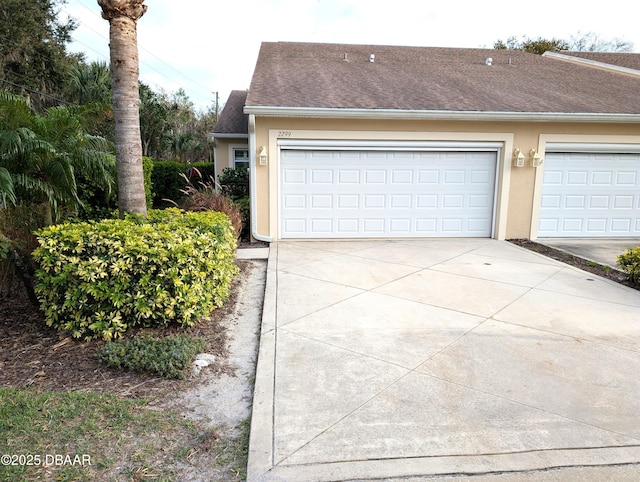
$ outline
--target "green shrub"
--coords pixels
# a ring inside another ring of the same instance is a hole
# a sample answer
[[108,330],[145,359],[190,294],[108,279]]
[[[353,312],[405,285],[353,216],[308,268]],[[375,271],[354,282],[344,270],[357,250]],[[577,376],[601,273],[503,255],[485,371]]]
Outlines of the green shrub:
[[107,342],[104,347],[97,352],[97,356],[100,362],[111,368],[140,372],[151,372],[167,378],[184,379],[184,369],[189,367],[197,354],[204,350],[205,344],[203,339],[185,335],[172,336],[161,338],[155,338],[147,335],[124,340],[112,341]]
[[630,281],[637,284],[640,284],[640,246],[626,250],[624,254],[617,256],[617,265],[626,272]]
[[217,181],[221,188],[222,193],[230,197],[235,201],[237,201],[250,196],[249,189],[249,170],[245,168],[240,167],[235,169],[229,168],[223,169],[222,174],[219,176]]
[[223,303],[230,293],[231,282],[238,270],[234,262],[236,238],[228,217],[220,212],[186,212],[172,208],[165,210],[150,210],[146,221],[138,216],[129,216],[123,220],[117,219],[51,226],[37,233],[40,246],[34,252],[34,258],[38,264],[36,292],[48,325],[58,329],[70,331],[73,337],[89,339],[101,338],[107,340],[120,337],[129,327],[152,327],[173,324],[190,327]]
[[[195,162],[189,165],[191,168],[195,168],[199,172],[202,179],[215,179],[215,164],[211,162]],[[187,173],[188,175],[193,169],[189,170],[188,168]]]
[[[171,205],[180,204],[184,197],[183,190],[185,186],[185,175],[189,178],[193,172],[200,172],[204,179],[214,178],[214,164],[210,163],[200,162],[187,165],[181,162],[173,161],[158,161],[154,163],[152,175],[153,192],[153,207],[166,207]],[[173,203],[165,201],[166,200],[174,201]]]
[[235,169],[225,168],[222,173],[218,178],[218,182],[221,192],[232,199],[239,207],[241,213],[243,226],[242,233],[242,237],[248,237],[250,230],[250,201],[249,170],[245,168],[240,167]]
[[182,176],[185,172],[185,164],[174,161],[155,161],[152,173],[151,172],[154,196],[152,205],[155,207],[165,207],[171,204],[163,200],[168,199],[177,203],[182,199],[183,195],[180,190],[184,188],[184,179]]
[[14,266],[11,258],[12,252],[14,249],[13,243],[10,239],[6,237],[0,232],[0,297],[2,297],[11,289],[13,282]]
[[152,180],[154,164],[153,160],[149,157],[142,157],[143,165],[144,185],[147,208],[151,209],[153,202],[154,197]]
[[45,208],[43,204],[35,204],[22,202],[15,206],[6,206],[0,209],[0,228],[4,241],[4,253],[2,263],[2,269],[5,276],[0,295],[8,294],[17,281],[21,281],[31,302],[38,305],[33,291],[35,266],[33,262],[31,253],[39,244],[33,232],[44,227],[44,217]]

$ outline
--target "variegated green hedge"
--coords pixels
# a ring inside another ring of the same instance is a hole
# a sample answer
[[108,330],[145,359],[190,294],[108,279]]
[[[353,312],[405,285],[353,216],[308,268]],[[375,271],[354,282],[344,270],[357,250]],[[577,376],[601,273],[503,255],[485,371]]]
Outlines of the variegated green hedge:
[[627,249],[624,254],[617,256],[617,263],[620,268],[627,273],[629,281],[636,284],[640,284],[640,246],[628,249]]
[[176,323],[185,327],[191,326],[221,304],[229,296],[232,279],[237,273],[234,254],[236,239],[227,215],[215,212],[186,212],[174,208],[165,210],[150,211],[146,220],[132,215],[126,219],[51,226],[37,233],[40,245],[33,254],[38,264],[36,292],[49,325],[70,332],[75,337],[89,339],[101,338],[107,340],[120,337],[129,327],[152,327]]

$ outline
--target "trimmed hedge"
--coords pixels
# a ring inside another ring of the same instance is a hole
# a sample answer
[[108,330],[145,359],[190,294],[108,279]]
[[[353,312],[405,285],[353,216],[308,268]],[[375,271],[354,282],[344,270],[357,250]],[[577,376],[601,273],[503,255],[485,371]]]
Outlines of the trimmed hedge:
[[152,181],[153,172],[154,164],[153,160],[149,157],[142,157],[143,164],[144,186],[145,191],[146,203],[149,210],[152,206],[154,197]]
[[185,172],[185,164],[173,161],[155,161],[152,173],[152,181],[154,196],[152,205],[155,207],[165,207],[171,204],[164,199],[169,199],[177,203],[179,202],[183,195],[181,191],[185,186],[185,181],[182,176]]
[[173,204],[164,200],[168,199],[179,204],[185,195],[182,191],[186,187],[187,183],[183,175],[187,175],[192,171],[189,169],[196,168],[200,172],[204,181],[207,182],[215,177],[215,167],[213,163],[199,162],[191,164],[188,166],[183,163],[175,161],[155,161],[153,167],[152,178],[151,179],[153,187],[153,206],[157,208],[166,207]]
[[617,256],[617,262],[618,266],[627,273],[629,281],[636,284],[640,284],[640,246],[626,250],[624,254]]
[[172,208],[162,211],[150,210],[146,221],[138,216],[130,216],[123,220],[117,219],[52,226],[37,232],[40,247],[33,252],[38,266],[36,292],[48,325],[71,333],[76,338],[111,340],[121,336],[128,328],[164,326],[171,323],[186,327],[191,326],[223,303],[230,293],[231,281],[238,271],[233,259],[237,241],[228,217],[222,213],[210,212],[195,213]]

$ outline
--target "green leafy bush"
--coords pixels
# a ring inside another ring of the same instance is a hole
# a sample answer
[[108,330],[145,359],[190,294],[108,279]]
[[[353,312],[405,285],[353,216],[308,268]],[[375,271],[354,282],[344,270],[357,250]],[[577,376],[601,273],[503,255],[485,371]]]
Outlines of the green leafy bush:
[[14,248],[13,243],[10,239],[6,237],[0,232],[0,297],[3,297],[11,288],[13,280],[13,264],[11,259],[11,255]]
[[142,157],[143,165],[144,185],[147,208],[148,206],[149,210],[152,206],[154,197],[152,180],[154,164],[153,160],[149,157]]
[[637,284],[640,284],[640,246],[626,250],[624,254],[617,256],[617,265],[622,268],[627,274],[630,281]]
[[173,208],[165,210],[150,210],[146,221],[138,216],[129,216],[123,220],[117,219],[51,226],[37,233],[40,246],[34,252],[34,258],[38,264],[36,292],[48,325],[58,329],[70,331],[73,337],[89,339],[101,338],[107,340],[120,337],[129,327],[151,327],[178,324],[184,327],[191,326],[223,303],[230,293],[231,281],[238,271],[234,256],[236,238],[227,215],[215,212],[186,212]]
[[220,185],[222,193],[237,201],[250,196],[249,189],[249,170],[245,168],[240,167],[235,169],[229,168],[223,169],[222,173],[218,178],[218,184]]
[[107,342],[104,347],[97,352],[97,356],[100,362],[111,368],[140,372],[149,372],[161,375],[166,378],[184,379],[184,369],[189,367],[197,354],[204,350],[205,344],[203,339],[185,335],[172,336],[161,338],[155,338],[147,335],[124,340],[112,341]]
[[184,175],[190,178],[193,172],[198,171],[204,179],[214,178],[214,164],[210,163],[200,162],[187,165],[181,162],[173,161],[155,161],[153,167],[152,178],[153,192],[153,207],[166,207],[170,205],[178,204],[183,200],[184,196],[183,190],[185,185]]
[[215,164],[212,162],[195,162],[190,164],[191,169],[187,169],[187,174],[191,174],[191,171],[193,171],[193,168],[197,169],[203,179],[215,179]]
[[184,186],[184,179],[182,176],[185,172],[185,164],[174,161],[156,161],[151,175],[154,195],[153,202],[153,207],[165,207],[170,204],[163,200],[168,199],[177,202],[183,197],[181,190]]
[[235,169],[225,168],[219,177],[218,182],[221,192],[232,199],[238,206],[241,212],[243,228],[242,235],[248,237],[250,229],[250,201],[249,170],[245,168],[240,167]]

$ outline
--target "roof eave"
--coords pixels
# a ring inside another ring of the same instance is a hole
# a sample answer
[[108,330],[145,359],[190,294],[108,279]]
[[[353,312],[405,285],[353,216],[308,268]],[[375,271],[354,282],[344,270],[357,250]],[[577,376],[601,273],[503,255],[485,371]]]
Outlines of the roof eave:
[[636,123],[640,123],[640,114],[610,113],[573,113],[551,112],[512,112],[490,111],[461,111],[427,110],[375,109],[304,107],[256,106],[245,106],[244,113],[268,117],[338,118],[343,119],[387,119],[410,120],[449,120],[472,121],[500,121],[543,122]]
[[212,139],[217,139],[215,138],[222,139],[226,138],[231,139],[248,139],[248,134],[240,133],[218,133],[214,132],[210,134]]

